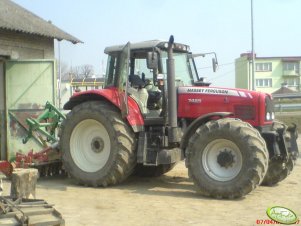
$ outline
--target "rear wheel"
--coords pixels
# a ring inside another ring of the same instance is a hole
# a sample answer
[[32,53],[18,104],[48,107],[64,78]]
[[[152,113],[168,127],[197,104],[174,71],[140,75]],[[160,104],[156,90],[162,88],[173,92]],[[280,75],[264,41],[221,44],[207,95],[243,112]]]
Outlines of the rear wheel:
[[177,163],[173,163],[171,164],[167,164],[156,166],[145,166],[142,164],[137,164],[136,169],[135,167],[135,172],[134,174],[141,177],[158,177],[168,172],[173,169],[176,164]]
[[122,119],[119,113],[108,104],[92,101],[83,103],[77,106],[68,114],[61,127],[61,134],[60,145],[62,153],[62,161],[67,172],[81,184],[92,186],[105,186],[118,183],[127,178],[132,172],[136,163],[135,152],[136,144],[134,134],[131,129]]
[[236,198],[244,196],[250,192],[261,183],[268,167],[268,153],[265,142],[257,131],[247,123],[237,120],[228,118],[209,122],[199,128],[193,136],[189,139],[189,143],[186,152],[186,164],[189,171],[189,175],[193,180],[198,192],[203,195],[218,198]]

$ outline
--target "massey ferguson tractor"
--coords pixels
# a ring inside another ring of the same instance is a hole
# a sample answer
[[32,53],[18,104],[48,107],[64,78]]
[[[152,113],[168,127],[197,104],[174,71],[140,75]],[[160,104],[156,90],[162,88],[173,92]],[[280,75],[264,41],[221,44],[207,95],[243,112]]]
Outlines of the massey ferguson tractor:
[[[285,179],[292,170],[298,154],[296,125],[288,126],[274,120],[274,111],[271,95],[265,93],[246,90],[211,87],[199,77],[194,58],[205,54],[191,54],[189,46],[174,42],[173,35],[168,42],[156,40],[118,46],[106,47],[105,52],[108,56],[104,88],[75,93],[64,106],[64,110],[70,110],[60,127],[59,138],[59,148],[62,154],[62,160],[65,170],[81,184],[88,186],[107,186],[117,184],[123,181],[134,172],[142,176],[159,176],[171,170],[176,163],[184,159],[191,179],[194,183],[198,192],[202,195],[217,198],[236,198],[244,196],[260,185],[273,185]],[[212,61],[214,71],[218,63],[215,56]]]

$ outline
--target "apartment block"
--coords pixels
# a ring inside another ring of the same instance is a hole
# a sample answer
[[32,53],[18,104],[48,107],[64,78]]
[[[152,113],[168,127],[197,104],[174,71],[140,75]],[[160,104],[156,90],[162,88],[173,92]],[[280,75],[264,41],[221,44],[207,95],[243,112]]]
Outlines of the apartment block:
[[[259,57],[255,56],[255,70],[254,74],[255,90],[270,93],[272,93],[279,89],[284,85],[290,89],[290,90],[300,92],[300,68],[301,56],[294,56],[272,57]],[[235,87],[237,88],[252,89],[252,53],[242,53],[239,58],[235,59]]]

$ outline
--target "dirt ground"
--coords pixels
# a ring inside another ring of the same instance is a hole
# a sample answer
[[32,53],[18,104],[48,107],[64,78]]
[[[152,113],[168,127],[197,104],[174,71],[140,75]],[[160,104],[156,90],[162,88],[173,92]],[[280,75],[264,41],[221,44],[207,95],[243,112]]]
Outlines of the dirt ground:
[[[257,220],[268,220],[266,213],[267,208],[275,205],[287,207],[294,211],[301,219],[301,160],[300,158],[293,172],[286,180],[273,187],[266,187],[260,186],[244,198],[237,200],[215,200],[199,196],[194,191],[193,184],[188,178],[187,171],[183,162],[177,165],[172,171],[165,175],[155,179],[147,178],[130,177],[125,183],[117,186],[106,188],[94,188],[75,186],[70,178],[43,178],[39,179],[36,192],[37,198],[44,199],[49,203],[55,204],[55,208],[63,215],[67,226],[88,225],[108,225],[112,226],[125,225],[145,225],[149,226],[154,225],[158,226],[181,225],[257,225]],[[5,191],[9,191],[9,184],[7,180],[5,183]],[[301,140],[299,135],[299,150],[301,147]]]

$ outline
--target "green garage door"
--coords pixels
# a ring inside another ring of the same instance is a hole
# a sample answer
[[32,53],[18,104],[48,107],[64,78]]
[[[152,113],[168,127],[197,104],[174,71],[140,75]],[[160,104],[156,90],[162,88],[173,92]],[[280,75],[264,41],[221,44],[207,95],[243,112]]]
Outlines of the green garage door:
[[9,61],[5,62],[6,98],[7,135],[7,159],[11,161],[14,159],[16,152],[28,153],[30,150],[37,151],[43,149],[38,139],[31,139],[25,146],[22,142],[22,140],[26,135],[28,127],[25,121],[28,117],[34,117],[42,112],[42,111],[47,100],[55,105],[56,82],[55,69],[55,64],[53,60],[28,60],[24,61]]

